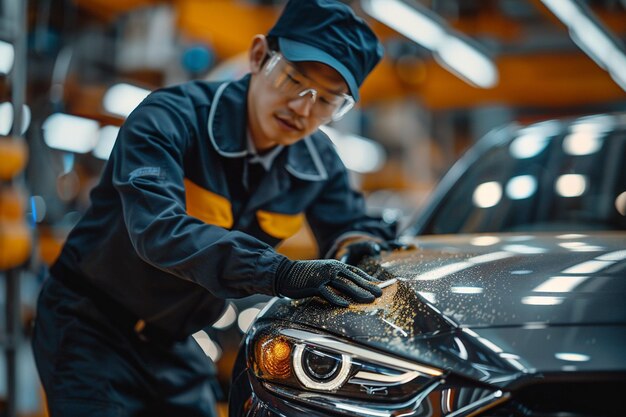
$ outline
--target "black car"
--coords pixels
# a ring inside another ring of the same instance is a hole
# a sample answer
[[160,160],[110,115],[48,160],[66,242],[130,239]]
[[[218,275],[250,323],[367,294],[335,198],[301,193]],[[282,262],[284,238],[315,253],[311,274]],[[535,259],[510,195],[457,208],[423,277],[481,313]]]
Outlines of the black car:
[[230,399],[230,416],[492,416],[626,416],[626,116],[604,115],[565,121],[550,121],[524,127],[511,125],[493,132],[477,143],[445,176],[429,203],[402,238],[416,245],[414,249],[392,252],[359,265],[382,282],[383,295],[373,303],[336,309],[316,298],[303,300],[274,299],[260,314],[243,342],[233,374]]

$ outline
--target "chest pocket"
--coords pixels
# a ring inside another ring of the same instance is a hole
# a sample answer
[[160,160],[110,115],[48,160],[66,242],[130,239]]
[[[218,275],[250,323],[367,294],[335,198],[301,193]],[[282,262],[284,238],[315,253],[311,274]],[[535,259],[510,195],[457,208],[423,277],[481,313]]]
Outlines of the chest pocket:
[[294,214],[288,214],[276,213],[260,210],[256,212],[259,225],[264,232],[274,237],[282,240],[292,236],[303,226],[304,216],[302,213]]
[[234,222],[232,211],[232,205],[228,199],[203,188],[185,178],[184,182],[185,188],[187,213],[191,216],[199,219],[208,224],[214,225],[228,229],[232,227]]

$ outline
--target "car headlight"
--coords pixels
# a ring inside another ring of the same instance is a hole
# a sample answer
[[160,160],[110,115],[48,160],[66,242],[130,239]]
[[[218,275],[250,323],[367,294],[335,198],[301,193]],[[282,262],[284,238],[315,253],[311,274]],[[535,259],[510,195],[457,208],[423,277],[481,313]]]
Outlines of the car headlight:
[[354,399],[364,399],[370,401],[395,401],[414,396],[418,393],[430,390],[443,382],[443,372],[436,368],[409,361],[349,343],[332,336],[316,333],[302,329],[290,328],[260,327],[252,334],[249,345],[252,362],[252,369],[257,379],[268,383],[266,387],[273,390],[285,388],[294,392],[319,392]]
[[302,384],[308,388],[325,391],[332,391],[341,387],[346,381],[350,375],[351,367],[351,359],[349,355],[343,353],[339,354],[327,351],[303,344],[296,344],[293,356],[292,364],[296,377]]

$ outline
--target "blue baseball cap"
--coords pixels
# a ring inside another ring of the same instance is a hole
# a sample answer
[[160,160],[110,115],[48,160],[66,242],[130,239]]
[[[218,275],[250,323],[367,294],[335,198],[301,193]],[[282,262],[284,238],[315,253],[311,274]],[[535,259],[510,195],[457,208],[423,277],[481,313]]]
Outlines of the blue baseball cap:
[[348,85],[350,95],[358,102],[359,96],[359,88],[366,77],[381,59],[383,54],[383,48],[376,36],[364,20],[357,16],[351,8],[337,0],[290,0],[272,29],[268,32],[268,36],[277,38],[281,53],[291,62],[313,61],[325,64],[338,71]]

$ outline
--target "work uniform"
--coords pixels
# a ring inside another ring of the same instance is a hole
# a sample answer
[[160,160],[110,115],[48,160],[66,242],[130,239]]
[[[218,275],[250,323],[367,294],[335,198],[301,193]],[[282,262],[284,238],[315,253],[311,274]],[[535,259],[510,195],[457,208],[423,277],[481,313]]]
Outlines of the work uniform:
[[[250,75],[238,81],[221,83],[196,81],[153,92],[131,115],[123,126],[99,184],[91,193],[92,204],[70,235],[41,292],[33,344],[40,374],[52,407],[69,416],[87,404],[80,400],[95,399],[127,411],[135,401],[156,403],[160,413],[168,406],[212,401],[205,381],[210,363],[190,335],[214,322],[224,310],[225,299],[257,294],[276,295],[274,280],[276,269],[284,258],[272,248],[298,231],[306,217],[316,237],[321,255],[331,252],[337,240],[356,232],[388,240],[393,237],[392,227],[365,215],[363,197],[349,188],[348,175],[329,139],[319,131],[279,151],[267,173],[253,175],[249,157],[246,100]],[[208,415],[201,405],[197,411],[185,410],[184,415]],[[185,388],[198,398],[177,398]],[[83,389],[85,381],[92,381],[90,390]]]

